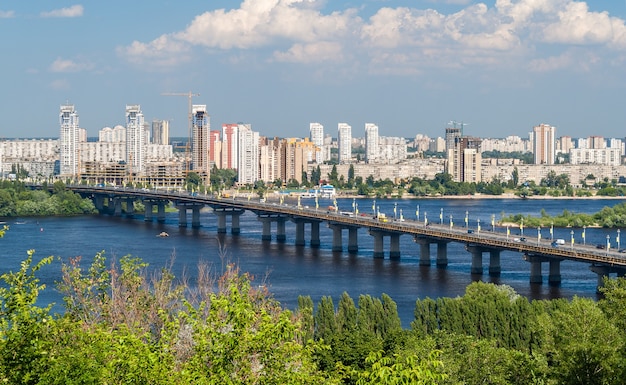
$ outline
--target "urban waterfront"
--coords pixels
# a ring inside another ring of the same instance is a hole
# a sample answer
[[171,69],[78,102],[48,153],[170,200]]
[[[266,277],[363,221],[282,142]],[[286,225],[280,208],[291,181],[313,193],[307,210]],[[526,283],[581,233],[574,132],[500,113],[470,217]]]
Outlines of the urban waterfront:
[[[217,274],[226,262],[232,262],[255,277],[254,285],[265,285],[285,307],[295,308],[298,295],[310,295],[316,303],[323,296],[332,296],[336,304],[342,292],[347,291],[356,301],[360,294],[380,295],[386,293],[397,303],[403,326],[409,328],[415,302],[419,298],[463,295],[466,286],[474,280],[511,285],[518,293],[534,299],[580,296],[595,298],[597,278],[587,264],[565,261],[561,264],[562,283],[559,287],[549,286],[545,277],[543,285],[530,285],[529,280],[529,265],[519,253],[502,252],[502,273],[499,278],[487,275],[477,276],[470,274],[471,257],[462,244],[452,242],[448,247],[449,266],[444,269],[419,266],[419,246],[408,236],[401,237],[402,259],[373,259],[373,240],[364,228],[359,230],[359,252],[355,254],[331,252],[332,232],[324,226],[320,227],[321,249],[294,246],[295,226],[288,224],[285,244],[261,241],[261,226],[254,214],[247,211],[241,218],[241,236],[217,235],[215,216],[207,209],[201,216],[201,229],[178,228],[178,214],[169,213],[164,224],[144,222],[141,215],[133,219],[99,216],[60,218],[14,218],[5,220],[11,228],[1,241],[0,256],[4,262],[0,271],[17,270],[28,249],[36,250],[35,260],[50,255],[61,257],[65,262],[70,257],[82,255],[84,268],[98,251],[104,251],[107,257],[118,259],[125,255],[139,257],[157,270],[173,261],[173,271],[177,277],[193,277],[198,263],[208,263]],[[625,200],[619,199],[456,199],[356,199],[337,199],[340,211],[352,211],[355,203],[360,213],[371,213],[374,206],[391,218],[403,216],[405,220],[415,220],[418,207],[421,223],[425,214],[431,223],[439,223],[441,213],[447,225],[451,214],[454,226],[464,226],[465,211],[469,212],[469,228],[475,228],[480,218],[482,231],[490,231],[492,214],[498,221],[503,215],[520,214],[538,216],[543,208],[548,215],[558,215],[565,209],[577,213],[595,213],[605,206],[613,206]],[[60,278],[60,263],[56,261],[38,273],[42,282],[48,286],[41,296],[41,303],[62,303],[61,297],[54,289],[54,282]],[[586,229],[586,243],[605,243],[607,234],[615,243],[616,229]],[[570,239],[570,229],[556,228],[554,238]],[[537,237],[537,228],[525,228],[525,235],[529,240]],[[582,242],[581,229],[574,229],[575,242]],[[303,205],[315,205],[313,199],[301,201]],[[542,238],[549,237],[549,229],[543,228]],[[320,208],[329,205],[332,201],[320,201]],[[169,237],[156,237],[162,231],[168,232]],[[512,236],[518,234],[519,229],[511,229]],[[62,307],[58,305],[54,309],[61,312]]]

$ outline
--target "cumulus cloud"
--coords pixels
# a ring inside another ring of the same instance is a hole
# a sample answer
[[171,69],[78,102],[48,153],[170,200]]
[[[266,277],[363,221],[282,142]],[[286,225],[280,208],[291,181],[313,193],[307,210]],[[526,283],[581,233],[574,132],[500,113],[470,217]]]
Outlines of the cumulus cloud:
[[418,73],[419,69],[431,66],[455,68],[466,65],[483,65],[506,66],[513,62],[534,61],[530,68],[541,70],[567,65],[566,55],[560,58],[558,52],[550,59],[536,58],[538,46],[551,46],[557,51],[564,51],[570,46],[587,46],[591,49],[603,49],[617,51],[626,50],[626,27],[623,19],[610,16],[607,12],[591,12],[585,2],[572,0],[498,0],[490,7],[483,3],[470,4],[465,0],[438,0],[467,7],[453,13],[445,14],[433,9],[420,9],[405,7],[382,7],[366,20],[361,18],[357,9],[348,9],[324,13],[325,0],[244,0],[238,8],[208,11],[195,17],[185,30],[168,33],[148,42],[135,41],[129,46],[120,48],[119,52],[132,62],[140,65],[173,66],[190,59],[198,47],[209,52],[253,52],[275,61],[298,63],[320,63],[358,58],[365,61],[370,70],[390,73],[396,65],[399,73]]
[[0,10],[0,19],[3,18],[11,18],[15,17],[15,12],[11,10],[12,11],[6,11]]
[[94,64],[87,62],[80,62],[67,59],[57,58],[49,67],[50,72],[78,72],[88,70],[94,69]]
[[84,9],[82,5],[73,5],[73,6],[65,8],[58,9],[41,13],[40,16],[46,18],[51,18],[55,17],[60,18],[68,18],[79,17],[83,16]]

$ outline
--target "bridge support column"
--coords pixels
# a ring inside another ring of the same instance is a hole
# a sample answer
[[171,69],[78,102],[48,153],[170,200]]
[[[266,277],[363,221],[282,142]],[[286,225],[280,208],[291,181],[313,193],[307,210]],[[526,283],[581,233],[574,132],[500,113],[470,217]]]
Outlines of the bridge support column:
[[390,259],[399,259],[401,255],[400,246],[400,234],[396,233],[391,233],[390,236]]
[[128,197],[126,200],[126,216],[130,218],[132,218],[134,215],[134,198],[132,198]]
[[161,201],[157,203],[157,222],[160,223],[164,223],[165,221],[165,208],[166,202]]
[[262,222],[262,240],[265,241],[270,241],[271,239],[271,222],[270,218],[263,217],[259,217],[258,220]]
[[311,239],[310,244],[311,248],[319,248],[321,243],[320,242],[320,222],[314,221],[312,222],[311,223]]
[[[448,265],[447,252],[447,246],[448,242],[437,242],[437,256],[436,263],[437,267],[445,267]],[[421,258],[420,260],[420,265],[421,263]]]
[[542,278],[542,262],[541,258],[533,257],[529,257],[529,261],[531,265],[530,274],[530,283],[542,283],[543,279]]
[[479,247],[473,246],[472,247],[468,246],[467,249],[471,253],[472,257],[471,264],[471,274],[483,275],[482,257],[483,249]]
[[419,237],[415,237],[414,240],[419,246],[420,248],[420,256],[419,265],[422,266],[430,266],[431,262],[430,257],[430,242],[428,239]]
[[217,216],[217,233],[220,234],[224,234],[227,232],[226,219],[226,213],[223,211],[216,211],[215,213]]
[[357,253],[358,251],[358,228],[356,227],[348,227],[348,252],[351,253]]
[[187,227],[187,208],[184,206],[180,206],[182,207],[178,207],[179,213],[179,227]]
[[374,238],[374,247],[373,254],[374,258],[384,258],[383,241],[383,233],[374,231],[370,232],[370,233]]
[[239,235],[241,231],[240,226],[240,217],[243,213],[243,211],[233,211],[231,217],[231,234],[234,235]]
[[296,223],[296,234],[295,245],[298,246],[304,246],[305,244],[305,222],[300,220],[296,220],[295,225]]
[[501,252],[500,250],[490,250],[489,253],[490,253],[489,274],[491,276],[500,276],[501,272],[500,256]]
[[333,232],[333,234],[332,251],[336,251],[340,252],[343,251],[342,242],[342,227],[337,225],[329,225]]
[[600,293],[600,288],[604,287],[604,279],[605,277],[609,277],[609,275],[611,271],[610,267],[606,266],[589,266],[590,270],[597,274],[597,282],[596,291]]
[[114,204],[114,216],[121,216],[122,212],[122,202],[121,198],[117,198],[113,200]]
[[144,221],[148,222],[153,220],[153,203],[149,201],[144,201],[144,208],[145,206],[144,215]]
[[549,284],[557,285],[561,283],[560,264],[562,260],[554,258],[550,258],[549,263],[549,275],[548,280]]
[[93,198],[93,202],[95,207],[99,212],[99,213],[103,213],[104,211],[104,197],[101,195],[95,195]]
[[285,218],[281,217],[277,218],[277,237],[276,235],[277,242],[281,242],[281,243],[286,241],[285,224]]
[[196,205],[192,206],[192,228],[199,228],[200,226],[200,209],[203,207],[199,205]]

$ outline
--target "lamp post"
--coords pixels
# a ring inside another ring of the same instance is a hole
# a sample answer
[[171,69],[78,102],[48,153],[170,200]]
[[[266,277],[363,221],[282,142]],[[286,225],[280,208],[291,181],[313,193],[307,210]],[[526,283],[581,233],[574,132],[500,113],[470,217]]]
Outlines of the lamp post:
[[477,221],[477,235],[480,235],[480,228],[481,230],[480,223],[480,218],[478,218]]
[[419,212],[420,208],[418,204],[416,207],[416,221],[419,221]]
[[620,249],[620,232],[621,232],[619,228],[617,230],[616,244],[617,242],[617,251],[621,250]]
[[520,236],[524,237],[523,236],[523,230],[524,222],[523,218],[521,218],[520,231]]
[[443,224],[443,208],[441,208],[440,211],[440,224]]
[[538,246],[540,244],[541,236],[541,228],[539,225],[537,228],[537,242]]
[[553,238],[553,222],[551,222],[550,231],[550,239],[552,242]]
[[506,238],[508,241],[510,233],[510,228],[507,224],[506,231]]
[[469,219],[468,214],[469,214],[467,210],[466,209],[465,216],[465,227],[468,228],[468,217]]
[[453,217],[451,214],[449,217],[449,224],[451,230],[453,226]]
[[583,244],[584,246],[586,243],[586,225],[584,225],[583,228],[582,236]]
[[427,212],[424,212],[424,226],[426,227],[428,225],[427,218]]
[[608,255],[610,248],[610,235],[607,234],[606,237],[606,254]]
[[397,214],[396,216],[397,210],[397,202],[394,202],[394,210],[393,208],[394,216],[394,222],[397,218]]
[[574,231],[572,230],[570,231],[571,239],[571,247],[573,250],[574,240]]

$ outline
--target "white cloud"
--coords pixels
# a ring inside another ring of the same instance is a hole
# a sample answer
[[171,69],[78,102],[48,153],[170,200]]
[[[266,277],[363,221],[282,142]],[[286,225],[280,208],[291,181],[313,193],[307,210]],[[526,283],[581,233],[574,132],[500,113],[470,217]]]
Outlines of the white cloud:
[[73,6],[65,8],[58,9],[41,13],[40,16],[46,18],[53,17],[64,18],[68,18],[79,17],[83,16],[84,9],[82,5],[73,5]]
[[78,72],[88,70],[94,69],[94,64],[87,62],[79,62],[67,59],[58,58],[50,65],[49,70],[52,72]]
[[70,83],[66,80],[68,79],[56,79],[58,80],[53,80],[49,85],[50,88],[57,90],[66,90],[70,88]]
[[12,11],[4,11],[0,10],[0,19],[5,18],[11,18],[15,17],[15,12],[11,10]]
[[[370,70],[393,74],[395,65],[398,73],[419,73],[419,68],[436,67],[458,68],[464,66],[484,65],[506,67],[514,63],[534,63],[529,67],[538,70],[567,66],[566,56],[559,59],[559,51],[565,51],[568,46],[584,46],[618,52],[626,48],[626,28],[624,20],[611,16],[606,12],[591,12],[585,2],[570,0],[497,0],[492,8],[482,3],[467,6],[455,13],[445,14],[433,9],[419,9],[404,7],[382,7],[367,20],[363,20],[355,8],[323,14],[323,0],[244,0],[238,8],[228,10],[222,9],[206,12],[196,17],[185,30],[163,35],[150,42],[135,42],[118,50],[135,64],[165,67],[173,66],[190,59],[197,47],[202,47],[211,52],[226,51],[247,51],[262,55],[270,55],[274,61],[308,63],[344,60],[366,60]],[[552,59],[537,58],[540,46],[550,46],[556,51]],[[452,3],[463,5],[468,1],[460,0]]]

